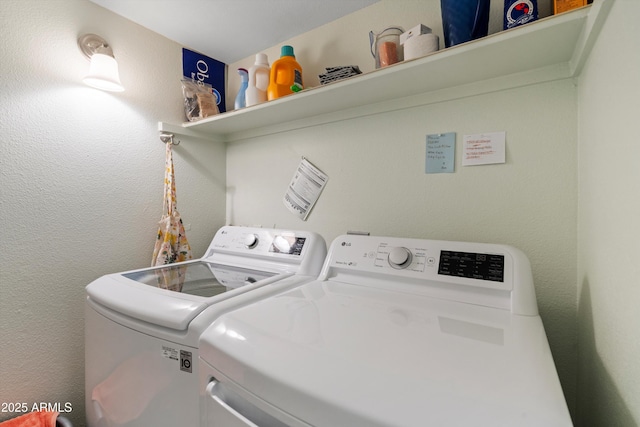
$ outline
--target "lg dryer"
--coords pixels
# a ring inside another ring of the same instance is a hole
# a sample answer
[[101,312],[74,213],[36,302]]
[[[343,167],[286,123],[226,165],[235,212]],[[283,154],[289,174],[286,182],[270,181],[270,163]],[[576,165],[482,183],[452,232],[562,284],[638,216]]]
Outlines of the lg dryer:
[[363,236],[341,236],[333,242],[319,279],[220,316],[202,335],[200,344],[203,426],[242,427],[306,426],[329,427],[434,426],[551,427],[572,426],[540,316],[539,318],[530,265],[525,255],[515,248],[499,245]]
[[326,254],[326,244],[318,234],[308,232],[226,226],[217,231],[203,259],[103,276],[87,286],[85,326],[85,382],[87,421],[90,427],[139,426],[195,426],[199,423],[198,362],[198,339],[200,334],[221,313],[310,280],[318,275]]

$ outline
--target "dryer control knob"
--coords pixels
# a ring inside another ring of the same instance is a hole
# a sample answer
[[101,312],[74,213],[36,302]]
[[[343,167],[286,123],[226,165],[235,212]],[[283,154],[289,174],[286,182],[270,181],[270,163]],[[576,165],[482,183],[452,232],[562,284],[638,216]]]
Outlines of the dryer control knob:
[[398,269],[403,269],[407,267],[411,264],[412,258],[412,254],[410,250],[406,248],[402,247],[394,247],[389,253],[388,257],[388,261],[391,267]]
[[258,235],[254,234],[250,234],[245,237],[244,242],[245,247],[249,249],[253,249],[254,248],[258,245],[259,241]]

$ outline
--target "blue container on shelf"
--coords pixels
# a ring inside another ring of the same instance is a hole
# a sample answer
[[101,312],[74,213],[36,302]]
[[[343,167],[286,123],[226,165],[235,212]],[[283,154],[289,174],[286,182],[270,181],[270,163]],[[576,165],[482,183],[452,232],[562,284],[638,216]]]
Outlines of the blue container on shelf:
[[538,19],[538,11],[537,0],[505,0],[504,9],[503,29],[506,30],[534,21]]
[[488,28],[490,4],[490,0],[441,0],[441,10],[445,43],[445,47],[449,47],[483,37],[488,34]]

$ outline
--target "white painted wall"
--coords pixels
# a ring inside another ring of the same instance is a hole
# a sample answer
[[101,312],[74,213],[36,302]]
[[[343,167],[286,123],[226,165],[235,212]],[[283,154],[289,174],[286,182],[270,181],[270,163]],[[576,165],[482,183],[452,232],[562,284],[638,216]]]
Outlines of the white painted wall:
[[[568,403],[573,412],[575,406],[577,353],[576,297],[577,181],[576,89],[572,79],[432,103],[425,95],[425,105],[340,122],[234,141],[227,145],[228,221],[235,224],[306,228],[320,232],[328,242],[349,230],[366,231],[376,234],[512,244],[527,253],[533,266],[539,306]],[[441,32],[438,2],[384,1],[289,41],[295,48],[306,78],[326,66],[356,64],[366,71],[373,68],[373,60],[368,50],[368,30],[395,24],[409,28],[421,22]],[[507,131],[507,164],[462,168],[458,148],[455,174],[425,175],[425,139],[429,133],[457,132],[459,148],[464,134]],[[319,201],[306,222],[300,221],[288,212],[282,202],[284,192],[302,155],[327,173],[330,179]],[[230,70],[250,65],[253,57],[228,66]],[[272,60],[276,58],[277,47],[267,52]]]
[[[573,404],[576,373],[576,191],[575,88],[569,80],[428,106],[232,143],[227,147],[227,169],[229,220],[232,224],[306,228],[320,232],[328,241],[349,230],[368,231],[373,234],[506,243],[520,248],[528,254],[533,266],[540,309],[568,399]],[[507,165],[461,168],[459,149],[455,174],[429,175],[424,174],[425,134],[457,131],[459,145],[463,134],[494,131],[507,131]],[[294,218],[280,201],[302,155],[329,175],[330,179],[317,205],[306,222]]]
[[[158,140],[157,120],[178,123],[183,120],[181,87],[181,46],[84,0],[3,0],[0,9],[0,96],[0,218],[1,222],[0,309],[0,402],[26,402],[30,410],[34,403],[70,402],[74,411],[69,415],[75,425],[84,426],[84,384],[83,313],[84,285],[102,274],[149,265],[162,208],[165,146]],[[217,228],[224,224],[225,158],[223,146],[195,140],[183,142],[174,152],[179,210],[191,229],[187,234],[196,256],[201,256]],[[80,82],[89,65],[77,46],[77,36],[89,32],[100,34],[113,46],[126,92],[112,95],[85,86]],[[18,413],[0,413],[1,421]]]
[[[378,234],[510,243],[523,249],[532,261],[540,308],[570,408],[578,408],[580,424],[634,426],[640,422],[637,309],[639,183],[637,138],[633,134],[639,111],[640,62],[638,52],[637,0],[617,0],[578,86],[567,80],[451,101],[231,143],[226,157],[229,223],[316,229],[329,241],[347,230],[366,230]],[[180,73],[180,46],[82,0],[2,0],[0,36],[0,138],[0,217],[2,229],[0,275],[0,395],[3,401],[73,403],[72,421],[83,425],[83,350],[82,307],[85,283],[103,274],[148,264],[161,210],[164,148],[157,138],[156,121],[182,122],[181,95],[177,80]],[[393,23],[410,27],[420,22],[438,28],[433,2],[388,0],[328,25],[323,33],[313,32],[292,40],[304,68],[312,72],[330,65],[358,63],[365,71],[371,68],[367,32]],[[201,254],[215,229],[224,223],[225,152],[222,146],[194,140],[175,148],[179,210],[192,228],[187,234],[197,256]],[[507,134],[507,165],[462,168],[458,160],[453,175],[424,175],[424,138],[427,133],[453,131],[463,133],[505,130]],[[101,34],[113,45],[127,91],[116,96],[84,87],[79,81],[88,65],[75,45],[77,36],[88,31]],[[306,223],[293,218],[282,205],[281,197],[298,161],[304,155],[330,175],[329,185]],[[580,371],[576,370],[579,331]],[[229,68],[252,63],[251,57]],[[16,414],[0,413],[0,420]],[[272,61],[280,48],[273,47]]]
[[616,0],[579,82],[579,231],[578,235],[579,261],[578,313],[580,366],[579,371],[579,421],[582,426],[636,426],[640,424],[640,324],[638,317],[638,304],[640,300],[640,195],[640,139],[638,135],[638,120],[640,116],[640,27],[636,24],[640,11],[640,2],[636,0]]

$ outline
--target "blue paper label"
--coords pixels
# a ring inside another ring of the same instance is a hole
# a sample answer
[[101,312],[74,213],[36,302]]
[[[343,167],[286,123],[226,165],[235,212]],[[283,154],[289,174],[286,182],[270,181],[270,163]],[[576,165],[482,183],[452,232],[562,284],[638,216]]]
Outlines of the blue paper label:
[[441,134],[431,134],[427,135],[426,146],[426,156],[425,173],[429,174],[442,173],[454,173],[455,169],[455,154],[456,132],[452,132]]
[[212,86],[218,108],[220,112],[226,112],[225,101],[225,91],[226,71],[227,65],[222,62],[196,52],[183,48],[183,76],[199,82],[206,83]]

